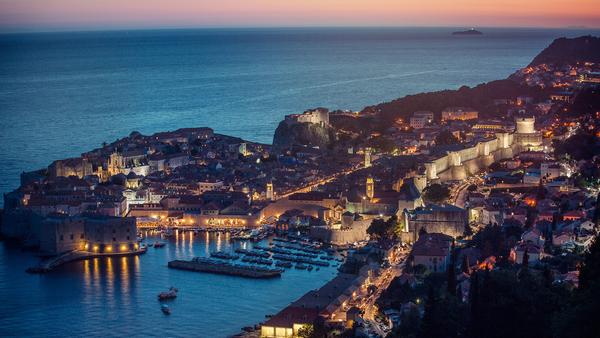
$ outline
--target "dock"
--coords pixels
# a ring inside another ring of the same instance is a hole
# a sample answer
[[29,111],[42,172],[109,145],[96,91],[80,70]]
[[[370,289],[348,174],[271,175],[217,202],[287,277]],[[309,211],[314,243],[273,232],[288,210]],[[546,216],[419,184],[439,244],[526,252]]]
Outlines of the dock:
[[169,268],[199,272],[204,272],[218,274],[230,275],[251,278],[272,278],[281,276],[282,270],[248,265],[243,265],[227,263],[205,258],[195,258],[189,261],[181,260],[175,260],[168,263]]
[[25,272],[32,273],[47,273],[58,267],[71,262],[93,258],[112,257],[133,256],[143,254],[147,251],[147,247],[144,246],[135,251],[119,253],[96,253],[92,252],[75,250],[67,252],[42,262],[37,266],[28,268]]

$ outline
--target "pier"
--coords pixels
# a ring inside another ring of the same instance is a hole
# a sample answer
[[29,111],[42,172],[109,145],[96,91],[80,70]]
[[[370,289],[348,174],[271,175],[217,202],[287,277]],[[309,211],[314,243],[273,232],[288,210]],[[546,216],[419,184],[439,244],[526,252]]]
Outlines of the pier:
[[93,258],[112,257],[133,256],[143,254],[147,251],[147,247],[144,246],[134,251],[118,253],[99,253],[75,250],[65,253],[42,262],[37,266],[28,268],[25,272],[32,273],[47,273],[58,267],[71,262]]
[[217,274],[221,274],[252,278],[266,278],[281,277],[282,269],[273,269],[255,266],[232,264],[204,258],[195,258],[189,261],[179,260],[170,261],[167,267],[176,269],[200,272],[205,272]]

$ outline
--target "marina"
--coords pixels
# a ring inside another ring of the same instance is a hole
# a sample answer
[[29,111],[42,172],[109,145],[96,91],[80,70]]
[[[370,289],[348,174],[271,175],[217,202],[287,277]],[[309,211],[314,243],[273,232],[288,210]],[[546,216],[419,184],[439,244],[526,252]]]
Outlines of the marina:
[[[150,322],[155,323],[152,335],[182,336],[201,327],[207,337],[226,337],[238,333],[241,327],[255,324],[264,320],[266,314],[275,313],[308,291],[317,288],[335,276],[337,269],[330,267],[311,271],[294,269],[293,265],[277,266],[273,263],[272,268],[285,269],[279,278],[248,278],[210,273],[201,273],[167,268],[168,262],[174,260],[189,260],[193,257],[210,257],[212,252],[220,252],[236,255],[235,249],[257,250],[254,246],[270,247],[272,237],[256,243],[250,240],[231,240],[231,233],[175,230],[172,237],[166,238],[157,230],[141,230],[142,244],[150,246],[157,241],[166,244],[160,249],[149,248],[144,255],[132,256],[95,258],[75,261],[59,266],[49,273],[32,275],[25,272],[26,267],[38,265],[39,259],[34,253],[24,252],[19,248],[6,242],[0,242],[0,296],[5,300],[1,306],[7,315],[0,319],[4,332],[31,336],[50,335],[60,329],[75,336],[84,336],[96,329],[99,322],[111,326],[113,335],[126,335],[131,325],[143,326]],[[171,286],[176,286],[179,290],[176,298],[165,300],[170,316],[163,311],[157,299],[159,293],[168,291]],[[85,312],[85,320],[74,323],[64,323],[64,316],[79,315]],[[37,307],[40,311],[27,311],[27,317],[32,322],[26,327],[22,326],[23,308]],[[29,295],[18,299],[8,297],[8,293]],[[235,297],[241,289],[244,293],[244,298]],[[61,304],[62,310],[56,311],[53,304]],[[243,264],[241,254],[235,264]],[[212,313],[211,317],[198,315],[202,313]]]

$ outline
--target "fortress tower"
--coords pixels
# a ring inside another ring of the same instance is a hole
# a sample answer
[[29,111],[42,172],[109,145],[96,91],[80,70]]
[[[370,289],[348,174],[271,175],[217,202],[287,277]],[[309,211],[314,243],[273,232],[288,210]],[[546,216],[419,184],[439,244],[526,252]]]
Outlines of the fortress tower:
[[532,134],[536,132],[534,127],[535,123],[535,118],[533,117],[517,117],[516,120],[516,133],[519,134]]
[[514,135],[514,143],[519,147],[521,151],[526,150],[540,150],[542,145],[542,137],[541,133],[535,130],[535,117],[517,117],[515,121],[516,123],[516,129]]

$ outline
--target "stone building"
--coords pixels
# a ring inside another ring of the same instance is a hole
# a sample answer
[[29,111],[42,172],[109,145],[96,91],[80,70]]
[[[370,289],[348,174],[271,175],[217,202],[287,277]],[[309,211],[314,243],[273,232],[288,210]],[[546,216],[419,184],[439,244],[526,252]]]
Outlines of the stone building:
[[399,216],[399,221],[403,229],[402,240],[409,242],[417,242],[419,235],[423,230],[427,233],[441,233],[455,238],[463,235],[465,227],[468,223],[468,218],[466,210],[452,205],[431,205],[426,207],[416,209],[411,211],[407,210],[402,211]]

